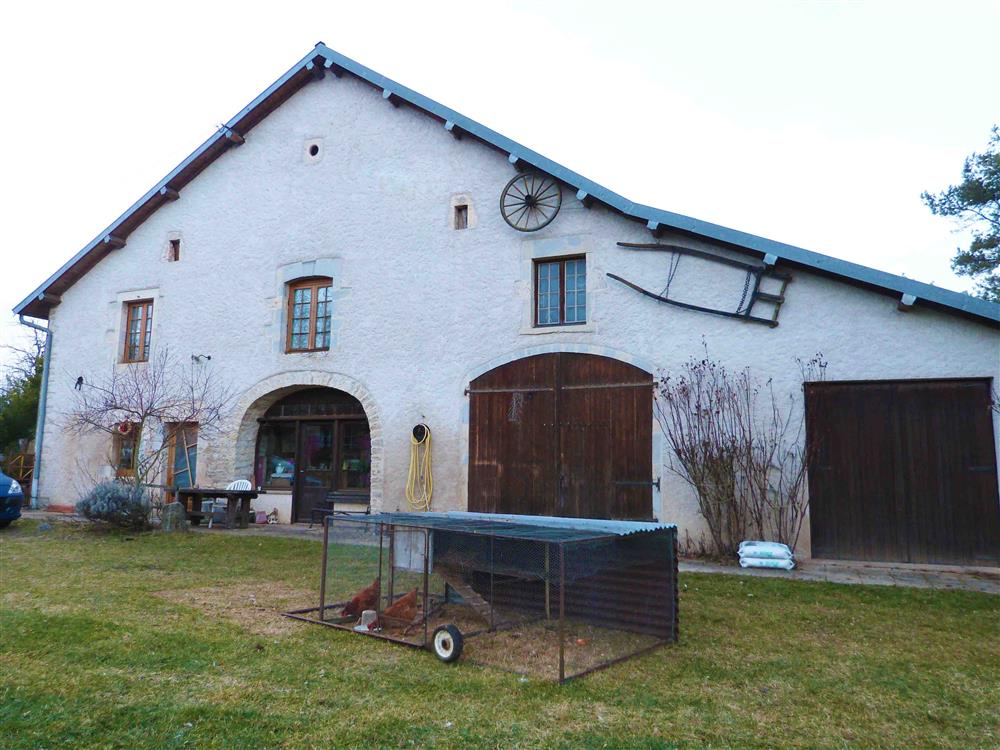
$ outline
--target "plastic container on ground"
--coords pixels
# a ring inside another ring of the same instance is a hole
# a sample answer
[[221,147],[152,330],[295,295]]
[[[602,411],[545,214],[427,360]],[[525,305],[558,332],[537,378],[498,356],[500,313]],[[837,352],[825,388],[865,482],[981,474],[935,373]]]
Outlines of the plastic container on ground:
[[754,557],[740,557],[740,566],[744,568],[756,568],[777,569],[792,570],[795,566],[795,562],[790,559],[758,558]]
[[790,548],[786,545],[778,542],[756,541],[751,541],[747,540],[740,543],[738,550],[740,557],[746,557],[776,559],[793,559],[793,554]]

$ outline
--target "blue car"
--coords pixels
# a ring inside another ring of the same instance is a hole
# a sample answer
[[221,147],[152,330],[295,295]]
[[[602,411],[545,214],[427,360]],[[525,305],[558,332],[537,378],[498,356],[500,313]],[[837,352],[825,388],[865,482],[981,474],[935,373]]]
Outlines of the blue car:
[[5,528],[21,516],[21,509],[24,499],[23,491],[19,482],[0,471],[0,528]]

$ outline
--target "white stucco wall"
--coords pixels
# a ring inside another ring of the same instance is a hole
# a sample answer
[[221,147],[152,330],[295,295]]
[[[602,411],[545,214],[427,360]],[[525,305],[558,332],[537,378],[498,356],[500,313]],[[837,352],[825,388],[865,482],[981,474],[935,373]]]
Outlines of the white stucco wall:
[[[439,122],[408,107],[394,108],[377,91],[350,77],[328,78],[308,85],[251,132],[245,145],[230,150],[130,236],[126,248],[112,252],[66,293],[50,317],[54,338],[40,493],[43,502],[73,503],[108,454],[106,440],[65,435],[60,421],[73,402],[73,384],[79,375],[92,382],[118,364],[124,300],[154,296],[154,347],[168,346],[176,355],[211,354],[211,363],[239,394],[228,439],[200,447],[199,484],[222,482],[249,475],[255,422],[274,390],[302,384],[329,384],[359,396],[373,425],[373,503],[390,511],[403,505],[411,425],[422,420],[434,434],[435,509],[466,507],[468,381],[491,366],[539,351],[571,350],[610,353],[654,370],[672,370],[707,345],[713,357],[736,369],[747,365],[762,379],[773,378],[778,391],[802,403],[797,359],[823,352],[829,380],[1000,376],[1000,334],[984,325],[925,308],[898,313],[895,299],[796,270],[776,329],[662,305],[606,278],[608,270],[658,290],[666,275],[666,255],[619,249],[617,241],[650,242],[645,227],[598,206],[587,209],[566,189],[560,215],[544,230],[526,236],[506,226],[497,208],[500,191],[514,173],[505,156],[469,138],[455,141]],[[572,329],[531,329],[531,259],[582,252],[587,254],[588,324]],[[334,343],[329,353],[284,353],[284,284],[311,269],[334,277]],[[735,305],[743,281],[684,257],[673,289],[682,299]],[[655,430],[654,476],[665,475],[654,505],[658,515],[697,535],[701,528],[691,493],[664,469],[663,442]],[[451,229],[452,205],[466,201],[470,204],[470,229]],[[181,262],[165,261],[168,239],[182,237]],[[667,235],[660,240],[709,248],[689,238]],[[287,499],[267,496],[265,510],[278,503],[286,516]],[[322,145],[318,158],[306,157],[309,143]]]

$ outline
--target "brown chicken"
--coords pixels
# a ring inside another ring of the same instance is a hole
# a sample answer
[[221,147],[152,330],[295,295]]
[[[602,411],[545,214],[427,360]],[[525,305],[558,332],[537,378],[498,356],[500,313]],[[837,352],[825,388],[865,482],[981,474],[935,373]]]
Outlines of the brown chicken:
[[[416,588],[399,599],[382,612],[385,617],[409,623],[413,621],[416,617],[418,612],[418,599],[417,590]],[[382,623],[372,623],[380,626]]]
[[377,578],[371,585],[363,589],[352,598],[342,610],[341,615],[346,617],[351,616],[360,617],[363,611],[367,609],[375,609],[379,596],[379,583]]

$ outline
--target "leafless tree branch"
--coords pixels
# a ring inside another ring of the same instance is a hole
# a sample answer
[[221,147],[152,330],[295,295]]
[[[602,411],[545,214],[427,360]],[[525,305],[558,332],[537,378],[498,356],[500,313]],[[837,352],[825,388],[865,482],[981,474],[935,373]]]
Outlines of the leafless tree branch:
[[219,384],[211,369],[202,364],[182,362],[173,357],[166,348],[153,353],[149,361],[125,366],[115,365],[104,377],[83,385],[77,392],[74,408],[65,416],[64,427],[77,434],[102,433],[110,435],[119,434],[122,424],[128,424],[136,446],[135,471],[122,480],[144,486],[148,485],[158,476],[170,444],[168,432],[173,425],[194,423],[198,426],[199,440],[209,440],[219,435],[233,400],[230,389]]
[[[659,425],[673,451],[669,469],[686,481],[694,490],[716,554],[732,556],[741,540],[751,537],[781,541],[795,549],[807,511],[805,481],[808,458],[804,439],[804,419],[791,394],[786,403],[775,394],[772,382],[759,383],[747,368],[734,373],[708,358],[707,347],[704,358],[687,362],[676,377],[669,374],[660,377],[655,400]],[[804,379],[821,379],[825,374],[826,362],[820,356],[799,365]]]
[[0,346],[0,350],[7,352],[9,356],[2,358],[9,361],[2,367],[5,371],[4,381],[0,386],[0,391],[7,389],[17,382],[21,382],[32,377],[36,373],[37,364],[41,359],[44,353],[45,344],[44,335],[39,331],[32,329],[28,329],[30,338],[26,343],[21,345],[7,344]]

